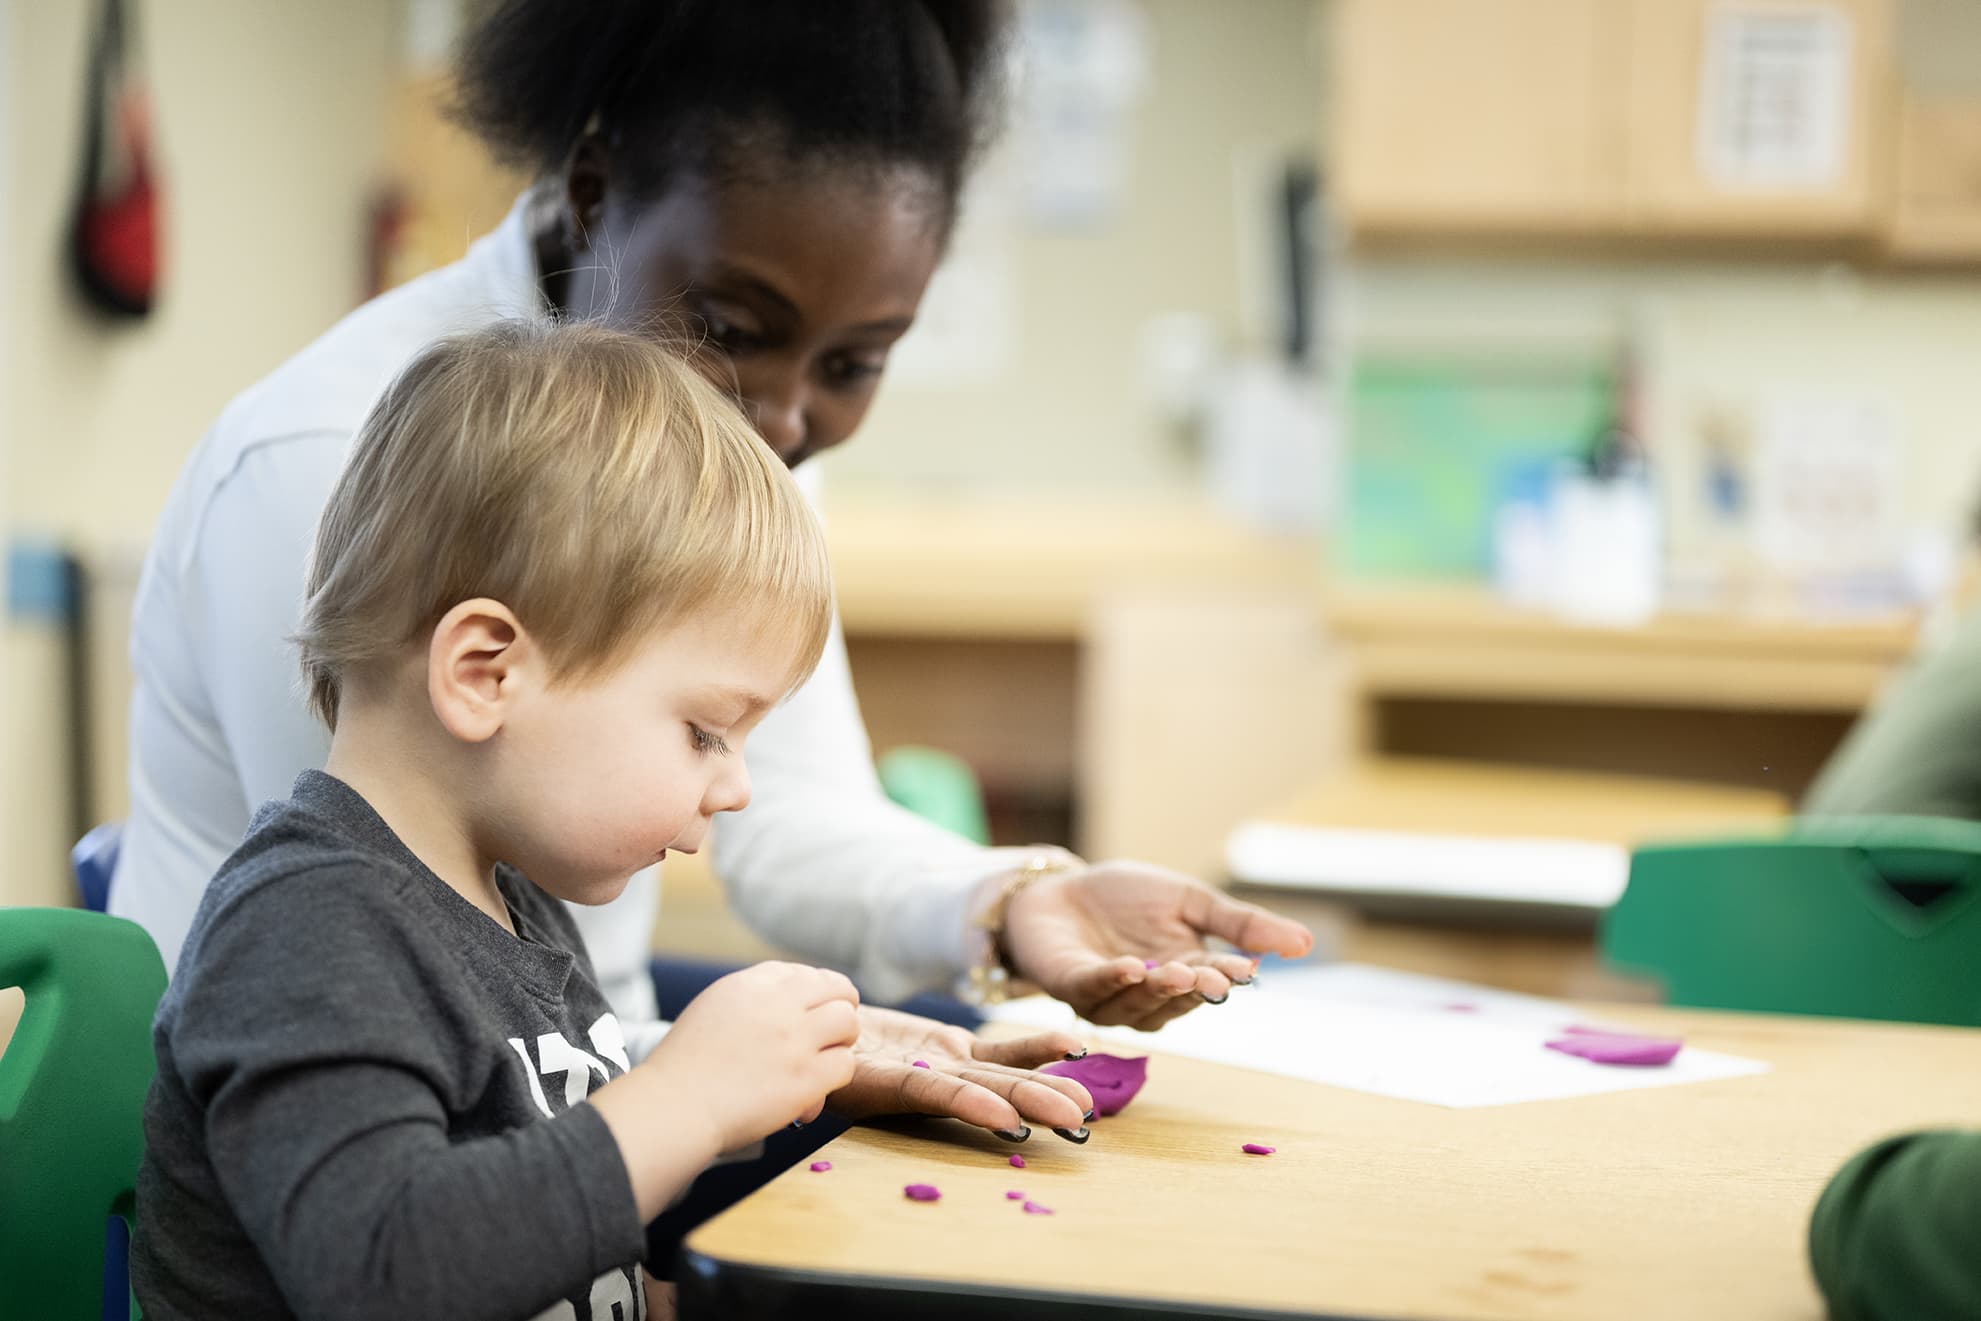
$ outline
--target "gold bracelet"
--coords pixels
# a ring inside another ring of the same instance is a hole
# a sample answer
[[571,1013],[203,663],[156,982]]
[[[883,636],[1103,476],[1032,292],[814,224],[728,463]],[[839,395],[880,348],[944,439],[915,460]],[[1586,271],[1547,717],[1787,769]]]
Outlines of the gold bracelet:
[[1002,942],[1010,903],[1021,891],[1047,876],[1075,869],[1080,863],[1066,855],[1038,854],[1009,875],[992,900],[971,920],[971,927],[983,933],[979,957],[970,969],[965,1000],[974,1005],[994,1005],[1036,989],[1015,976]]

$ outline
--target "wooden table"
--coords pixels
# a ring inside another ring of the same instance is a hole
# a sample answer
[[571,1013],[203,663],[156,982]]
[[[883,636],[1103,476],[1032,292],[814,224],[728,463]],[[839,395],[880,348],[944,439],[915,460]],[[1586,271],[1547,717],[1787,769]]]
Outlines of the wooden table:
[[[1853,1151],[1894,1130],[1981,1121],[1981,1031],[1607,1006],[1590,1012],[1774,1064],[1768,1075],[1570,1100],[1466,1110],[1444,1109],[1175,1058],[1154,1059],[1148,1089],[1081,1148],[1041,1135],[1022,1146],[1029,1168],[1008,1168],[1009,1145],[957,1125],[927,1121],[896,1129],[856,1129],[824,1150],[830,1173],[794,1169],[691,1235],[682,1287],[683,1317],[794,1315],[973,1318],[1276,1315],[1464,1321],[1546,1321],[1603,1317],[1820,1321],[1803,1242],[1809,1212],[1826,1179]],[[908,1182],[939,1185],[942,1201],[923,1205],[902,1198]],[[1029,1217],[1003,1194],[1018,1188],[1057,1214]],[[1271,1158],[1240,1154],[1248,1140],[1277,1146]]]

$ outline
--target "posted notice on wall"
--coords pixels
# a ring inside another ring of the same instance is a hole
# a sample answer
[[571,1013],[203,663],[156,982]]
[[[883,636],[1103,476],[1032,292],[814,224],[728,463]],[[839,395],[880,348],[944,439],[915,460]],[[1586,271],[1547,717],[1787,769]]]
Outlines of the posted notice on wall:
[[1759,191],[1822,190],[1840,182],[1848,161],[1853,31],[1852,16],[1836,3],[1728,0],[1709,11],[1700,94],[1698,148],[1701,169],[1709,179],[1726,188]]

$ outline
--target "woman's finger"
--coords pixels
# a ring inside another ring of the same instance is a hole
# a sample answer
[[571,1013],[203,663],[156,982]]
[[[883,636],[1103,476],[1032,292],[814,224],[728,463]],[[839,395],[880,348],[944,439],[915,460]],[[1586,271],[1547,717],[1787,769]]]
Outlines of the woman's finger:
[[1303,925],[1258,906],[1236,900],[1207,886],[1197,885],[1187,891],[1181,913],[1183,919],[1197,931],[1218,937],[1243,950],[1273,952],[1290,959],[1304,957],[1313,947],[1313,934]]
[[1205,951],[1187,957],[1185,961],[1193,965],[1215,968],[1234,985],[1248,985],[1257,973],[1257,961],[1240,954]]
[[[1195,994],[1196,978],[1194,970],[1179,964],[1173,964],[1153,971],[1150,980],[1129,987],[1091,1006],[1077,1006],[1082,1017],[1098,1025],[1126,1025],[1140,1027],[1157,1012],[1183,999],[1185,1009],[1201,1004],[1202,1000]],[[1167,974],[1158,980],[1155,973]]]
[[970,1038],[968,1054],[978,1061],[1026,1070],[1035,1069],[1045,1064],[1072,1058],[1085,1053],[1085,1043],[1079,1038],[1063,1032],[1046,1032],[1008,1039]]
[[[1092,1109],[1092,1098],[1073,1080],[1012,1070],[971,1068],[960,1071],[961,1078],[1000,1096],[1028,1122],[1072,1134],[1084,1129],[1086,1113]],[[1084,1140],[1084,1132],[1074,1140]]]
[[996,1132],[1014,1132],[1025,1127],[1019,1109],[996,1090],[984,1086],[976,1080],[934,1068],[920,1068],[909,1066],[896,1066],[903,1076],[897,1081],[901,1112],[951,1118]]

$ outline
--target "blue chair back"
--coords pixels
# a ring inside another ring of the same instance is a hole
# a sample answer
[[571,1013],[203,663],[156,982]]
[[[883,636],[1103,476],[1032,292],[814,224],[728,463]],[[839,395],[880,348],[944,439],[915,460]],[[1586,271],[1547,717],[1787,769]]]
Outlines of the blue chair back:
[[72,847],[71,860],[80,902],[85,909],[95,912],[107,912],[107,899],[120,848],[123,826],[122,822],[106,822],[95,827]]

